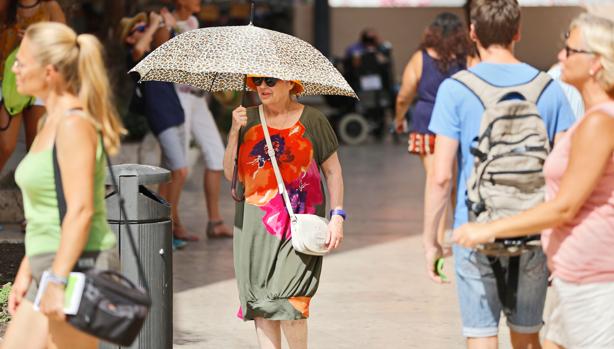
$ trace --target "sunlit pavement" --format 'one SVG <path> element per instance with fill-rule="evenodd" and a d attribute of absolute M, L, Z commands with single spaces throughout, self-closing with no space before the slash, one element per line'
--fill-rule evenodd
<path fill-rule="evenodd" d="M 309 348 L 464 348 L 451 259 L 447 259 L 446 270 L 453 283 L 441 286 L 426 279 L 419 234 L 422 226 L 422 204 L 424 176 L 418 158 L 407 155 L 405 146 L 385 142 L 353 147 L 341 147 L 340 154 L 345 182 L 345 206 L 349 216 L 345 228 L 345 238 L 343 246 L 325 259 L 320 286 L 310 308 L 309 333 Z M 176 348 L 258 348 L 253 322 L 244 322 L 236 317 L 238 298 L 232 263 L 232 240 L 208 240 L 204 238 L 200 242 L 192 243 L 185 249 L 175 253 L 174 264 L 174 342 Z M 184 224 L 193 232 L 204 235 L 207 220 L 202 191 L 202 165 L 198 164 L 192 173 L 183 195 L 180 208 Z M 229 184 L 225 182 L 222 195 L 222 211 L 227 222 L 232 222 L 234 205 L 229 193 Z M 503 348 L 508 348 L 508 331 L 504 328 L 500 341 Z"/>

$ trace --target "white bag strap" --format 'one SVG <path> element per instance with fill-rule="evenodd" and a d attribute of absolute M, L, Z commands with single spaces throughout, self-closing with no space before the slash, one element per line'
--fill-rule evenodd
<path fill-rule="evenodd" d="M 290 217 L 291 221 L 295 221 L 296 217 L 293 211 L 291 203 L 289 198 L 287 192 L 281 173 L 279 169 L 275 154 L 275 150 L 272 144 L 264 114 L 263 104 L 259 105 L 259 115 L 263 130 L 267 147 L 267 153 L 270 158 L 278 185 L 278 191 L 282 194 L 285 204 L 287 210 Z"/>

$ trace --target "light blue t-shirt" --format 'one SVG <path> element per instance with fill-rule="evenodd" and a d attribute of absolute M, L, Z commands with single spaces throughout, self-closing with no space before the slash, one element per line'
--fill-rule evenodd
<path fill-rule="evenodd" d="M 472 141 L 479 133 L 481 119 L 484 109 L 478 98 L 466 86 L 455 80 L 449 78 L 441 84 L 438 91 L 429 129 L 436 134 L 445 136 L 459 141 L 459 173 L 457 183 L 457 196 L 456 209 L 454 215 L 454 228 L 458 227 L 468 221 L 468 210 L 465 202 L 466 196 L 466 183 L 470 176 L 473 166 L 474 157 L 469 150 Z M 550 83 L 543 92 L 537 104 L 538 109 L 545 122 L 550 140 L 553 141 L 556 134 L 569 128 L 574 121 L 574 115 L 564 94 L 559 84 Z M 539 71 L 527 64 L 504 64 L 480 63 L 469 70 L 488 82 L 497 86 L 513 86 L 527 83 L 535 77 Z"/>

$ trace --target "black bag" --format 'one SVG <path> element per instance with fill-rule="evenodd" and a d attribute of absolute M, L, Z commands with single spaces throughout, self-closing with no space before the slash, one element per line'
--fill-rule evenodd
<path fill-rule="evenodd" d="M 108 342 L 124 346 L 130 346 L 138 335 L 145 321 L 151 305 L 151 299 L 149 295 L 149 288 L 144 276 L 144 272 L 133 239 L 130 226 L 126 223 L 130 245 L 136 259 L 138 270 L 144 286 L 144 289 L 136 285 L 120 273 L 109 270 L 88 269 L 85 273 L 85 283 L 83 295 L 76 315 L 67 315 L 67 322 L 81 331 Z M 53 151 L 53 161 L 56 191 L 60 216 L 60 222 L 62 222 L 66 212 L 66 206 L 56 148 L 54 144 Z M 104 153 L 115 189 L 119 188 L 114 175 L 109 157 L 102 144 Z M 120 207 L 122 215 L 126 217 L 124 202 L 120 195 Z"/>

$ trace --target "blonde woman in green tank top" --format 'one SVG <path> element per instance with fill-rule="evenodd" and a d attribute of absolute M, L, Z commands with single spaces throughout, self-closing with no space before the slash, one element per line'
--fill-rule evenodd
<path fill-rule="evenodd" d="M 122 128 L 110 101 L 110 91 L 99 41 L 91 35 L 76 35 L 73 30 L 61 23 L 37 23 L 28 29 L 19 50 L 16 63 L 12 68 L 17 77 L 17 89 L 22 94 L 35 96 L 44 100 L 48 112 L 28 153 L 16 170 L 16 181 L 22 190 L 25 214 L 28 222 L 26 233 L 26 256 L 22 262 L 9 299 L 9 311 L 13 317 L 1 348 L 98 348 L 98 340 L 75 329 L 66 322 L 63 311 L 65 279 L 71 271 L 94 266 L 107 269 L 116 267 L 115 236 L 107 224 L 104 197 L 105 160 L 103 154 L 103 146 L 112 154 L 119 148 L 119 138 Z M 53 165 L 53 150 L 55 146 L 66 204 L 66 215 L 60 223 Z M 32 302 L 41 276 L 46 269 L 54 276 L 44 291 L 40 305 L 40 312 L 34 310 Z"/>

